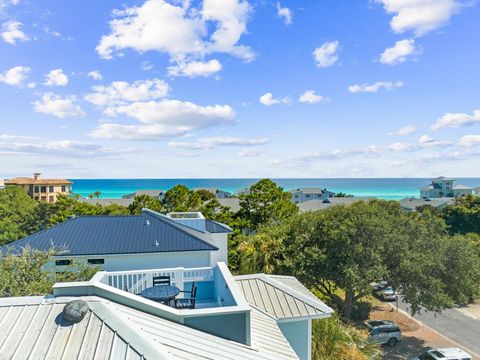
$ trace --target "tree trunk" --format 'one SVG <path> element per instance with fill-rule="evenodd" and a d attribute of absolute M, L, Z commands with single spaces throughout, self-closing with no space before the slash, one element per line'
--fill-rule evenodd
<path fill-rule="evenodd" d="M 343 318 L 346 320 L 350 320 L 352 312 L 354 299 L 354 291 L 351 289 L 347 289 L 345 292 L 345 302 L 343 312 Z"/>

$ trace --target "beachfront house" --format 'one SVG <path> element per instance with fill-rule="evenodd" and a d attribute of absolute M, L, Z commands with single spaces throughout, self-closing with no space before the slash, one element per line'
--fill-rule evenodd
<path fill-rule="evenodd" d="M 178 267 L 131 271 L 99 271 L 90 281 L 55 284 L 53 296 L 0 298 L 1 339 L 3 344 L 1 357 L 7 359 L 39 358 L 90 359 L 202 360 L 311 360 L 311 320 L 328 318 L 334 312 L 292 277 L 276 277 L 259 274 L 235 278 L 222 261 L 213 266 L 197 268 Z M 162 290 L 163 285 L 153 287 L 154 279 L 159 274 L 171 280 L 168 289 L 176 289 L 173 300 L 165 302 L 154 301 L 149 297 L 153 290 Z M 196 288 L 195 306 L 184 309 L 175 305 L 191 300 L 190 295 L 177 291 Z"/>
<path fill-rule="evenodd" d="M 74 217 L 60 224 L 33 234 L 8 245 L 9 251 L 18 251 L 27 246 L 31 248 L 44 251 L 54 247 L 57 252 L 55 259 L 49 266 L 57 271 L 64 269 L 75 260 L 88 264 L 96 265 L 107 271 L 150 269 L 182 266 L 189 267 L 200 267 L 211 266 L 219 262 L 227 262 L 227 236 L 232 230 L 226 225 L 206 219 L 199 213 L 175 213 L 164 215 L 148 209 L 144 209 L 140 215 L 122 216 L 82 216 Z"/>
<path fill-rule="evenodd" d="M 122 198 L 125 199 L 132 199 L 132 200 L 137 196 L 143 195 L 147 195 L 155 198 L 159 200 L 163 200 L 165 196 L 166 191 L 164 190 L 137 190 L 135 192 L 123 195 Z"/>
<path fill-rule="evenodd" d="M 473 188 L 458 184 L 455 184 L 455 179 L 442 176 L 432 179 L 431 183 L 424 187 L 420 188 L 420 196 L 423 198 L 435 198 L 450 197 L 454 198 L 463 196 L 469 194 L 473 194 Z"/>
<path fill-rule="evenodd" d="M 480 187 L 476 187 L 473 191 L 473 194 L 477 196 L 480 196 Z"/>
<path fill-rule="evenodd" d="M 325 200 L 334 197 L 336 193 L 326 190 L 328 189 L 316 188 L 298 188 L 287 191 L 292 195 L 292 202 L 296 203 L 300 203 L 312 200 Z"/>
<path fill-rule="evenodd" d="M 193 191 L 201 191 L 199 190 L 207 191 L 213 194 L 218 199 L 230 198 L 232 195 L 231 193 L 220 189 L 214 188 L 193 188 Z"/>
<path fill-rule="evenodd" d="M 410 197 L 399 200 L 400 207 L 404 210 L 411 211 L 415 211 L 419 209 L 427 206 L 433 208 L 437 210 L 443 210 L 446 206 L 454 204 L 455 199 L 451 197 L 435 198 L 427 198 L 429 197 L 419 198 Z"/>
<path fill-rule="evenodd" d="M 25 177 L 18 177 L 4 180 L 4 185 L 7 186 L 11 185 L 21 187 L 32 199 L 45 202 L 56 202 L 58 197 L 61 195 L 72 195 L 72 182 L 65 179 L 44 179 L 40 178 L 41 174 L 39 173 L 34 173 L 33 178 Z"/>

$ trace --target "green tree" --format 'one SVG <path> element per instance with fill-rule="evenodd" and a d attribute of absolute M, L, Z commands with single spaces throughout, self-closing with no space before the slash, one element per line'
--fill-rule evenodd
<path fill-rule="evenodd" d="M 14 186 L 7 186 L 6 188 L 0 191 L 0 245 L 6 244 L 28 235 L 38 230 L 38 218 L 36 212 L 38 207 L 38 203 L 30 198 L 20 187 Z"/>
<path fill-rule="evenodd" d="M 199 211 L 203 204 L 202 198 L 198 192 L 193 191 L 189 189 L 183 185 L 176 185 L 170 189 L 166 192 L 164 197 L 163 204 L 167 212 L 178 212 L 195 211 Z"/>
<path fill-rule="evenodd" d="M 161 212 L 163 211 L 163 206 L 160 200 L 149 195 L 144 194 L 142 195 L 135 196 L 134 201 L 130 204 L 128 208 L 131 214 L 141 214 L 142 208 L 147 208 L 154 211 Z"/>
<path fill-rule="evenodd" d="M 455 204 L 447 206 L 441 212 L 440 216 L 445 219 L 451 233 L 461 233 L 459 234 L 475 233 L 480 234 L 480 196 L 467 195 L 467 196 L 456 199 Z"/>
<path fill-rule="evenodd" d="M 279 187 L 276 183 L 269 179 L 262 179 L 250 187 L 250 193 L 240 196 L 240 209 L 238 213 L 239 217 L 246 221 L 250 230 L 256 231 L 261 225 L 278 225 L 290 217 L 298 213 L 298 208 L 295 204 L 291 202 L 291 194 L 284 192 L 283 188 Z"/>
<path fill-rule="evenodd" d="M 77 263 L 72 263 L 64 272 L 54 274 L 46 270 L 47 264 L 52 261 L 55 254 L 55 250 L 43 251 L 33 250 L 27 247 L 23 249 L 20 253 L 4 253 L 0 260 L 0 297 L 46 295 L 52 293 L 52 287 L 55 282 L 69 281 L 81 281 L 88 280 L 99 270 L 98 267 L 94 267 Z"/>
<path fill-rule="evenodd" d="M 312 360 L 379 360 L 383 358 L 383 352 L 379 344 L 368 342 L 368 334 L 364 331 L 355 328 L 350 325 L 344 323 L 335 315 L 327 319 L 313 320 L 312 325 Z"/>
<path fill-rule="evenodd" d="M 461 237 L 453 238 L 448 235 L 444 222 L 427 211 L 423 213 L 407 213 L 401 210 L 398 203 L 382 201 L 357 202 L 349 206 L 335 206 L 319 212 L 301 214 L 290 219 L 285 225 L 273 230 L 263 230 L 256 236 L 249 238 L 247 244 L 239 247 L 240 259 L 244 258 L 242 251 L 247 250 L 253 254 L 255 271 L 264 271 L 269 266 L 277 273 L 293 274 L 303 283 L 327 297 L 346 319 L 350 319 L 354 304 L 371 291 L 370 283 L 384 279 L 401 291 L 404 301 L 409 303 L 413 312 L 418 312 L 421 307 L 431 311 L 439 311 L 456 303 L 464 303 L 479 294 L 480 261 L 475 252 L 472 240 Z"/>

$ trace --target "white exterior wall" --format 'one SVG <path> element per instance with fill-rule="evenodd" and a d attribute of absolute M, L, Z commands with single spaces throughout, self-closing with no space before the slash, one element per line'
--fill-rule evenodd
<path fill-rule="evenodd" d="M 325 200 L 329 198 L 331 193 L 327 192 L 317 193 L 312 193 L 306 194 L 301 191 L 296 191 L 292 192 L 292 202 L 296 203 L 309 201 L 310 200 Z"/>
<path fill-rule="evenodd" d="M 312 337 L 311 320 L 309 319 L 300 319 L 302 320 L 290 321 L 285 321 L 279 322 L 279 326 L 282 332 L 298 356 L 300 360 L 311 360 L 311 335 Z"/>
<path fill-rule="evenodd" d="M 213 267 L 217 262 L 223 262 L 228 265 L 228 235 L 225 233 L 209 233 L 213 239 L 212 245 L 216 246 L 220 250 L 210 252 L 211 260 L 210 260 Z"/>
<path fill-rule="evenodd" d="M 104 265 L 98 265 L 101 269 L 106 271 L 139 270 L 180 267 L 205 267 L 216 265 L 210 262 L 210 251 L 197 251 L 193 252 L 180 252 L 136 254 L 112 255 L 79 256 L 71 257 L 67 256 L 55 257 L 55 259 L 72 259 L 86 263 L 88 259 L 104 259 Z M 56 266 L 56 270 L 66 268 L 63 266 Z"/>

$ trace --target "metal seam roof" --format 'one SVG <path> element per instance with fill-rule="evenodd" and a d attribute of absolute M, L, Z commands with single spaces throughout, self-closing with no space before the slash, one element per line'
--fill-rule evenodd
<path fill-rule="evenodd" d="M 250 304 L 273 316 L 277 319 L 281 319 L 303 317 L 316 317 L 327 316 L 334 311 L 316 297 L 296 279 L 292 277 L 283 277 L 289 280 L 282 283 L 282 277 L 271 277 L 264 274 L 254 274 L 235 277 L 247 300 Z"/>
<path fill-rule="evenodd" d="M 53 227 L 46 229 L 14 242 L 0 249 L 4 251 L 8 249 L 19 250 L 28 245 L 34 249 L 45 250 L 50 249 L 52 245 L 59 249 L 65 248 L 69 250 L 64 254 L 71 255 L 99 255 L 141 253 L 175 252 L 188 251 L 214 251 L 219 249 L 211 244 L 212 238 L 208 232 L 201 232 L 178 223 L 162 215 L 146 209 L 141 215 L 123 216 L 89 216 L 75 217 Z"/>

